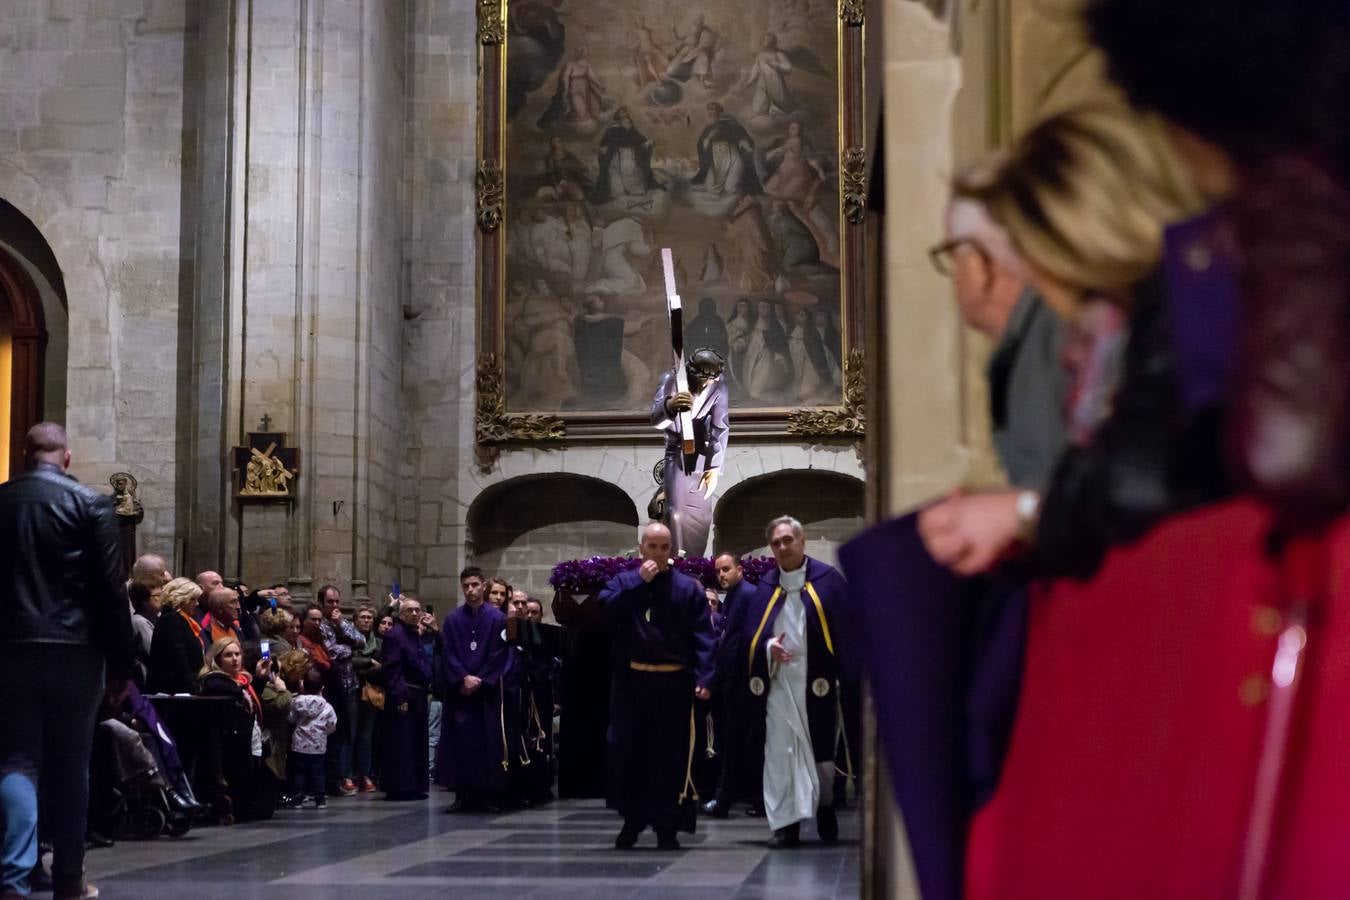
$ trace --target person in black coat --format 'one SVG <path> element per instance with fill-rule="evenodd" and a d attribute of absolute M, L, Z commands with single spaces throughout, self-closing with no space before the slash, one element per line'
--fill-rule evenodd
<path fill-rule="evenodd" d="M 147 677 L 147 689 L 148 693 L 182 694 L 196 692 L 198 674 L 203 664 L 203 647 L 201 641 L 201 627 L 195 618 L 202 593 L 201 588 L 191 578 L 178 577 L 169 582 L 162 591 L 163 607 L 152 638 Z"/>
<path fill-rule="evenodd" d="M 63 426 L 46 421 L 32 427 L 24 438 L 27 469 L 0 487 L 0 620 L 0 679 L 7 691 L 0 726 L 0 821 L 4 822 L 0 854 L 0 894 L 25 897 L 29 892 L 28 875 L 38 861 L 38 781 L 43 785 L 43 829 L 53 844 L 52 880 L 56 897 L 94 896 L 97 890 L 84 884 L 83 873 L 91 752 L 97 712 L 105 690 L 105 675 L 114 694 L 124 692 L 134 669 L 135 641 L 126 589 L 119 528 L 111 498 L 84 486 L 67 473 L 72 460 Z"/>

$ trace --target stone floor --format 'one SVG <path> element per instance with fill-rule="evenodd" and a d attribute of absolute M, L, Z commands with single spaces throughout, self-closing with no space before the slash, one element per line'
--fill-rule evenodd
<path fill-rule="evenodd" d="M 655 837 L 649 830 L 633 852 L 616 851 L 612 843 L 620 822 L 598 801 L 564 801 L 539 809 L 496 815 L 443 815 L 447 794 L 434 794 L 429 801 L 394 805 L 369 796 L 331 800 L 326 810 L 284 810 L 271 822 L 197 829 L 183 838 L 119 842 L 115 848 L 91 851 L 86 860 L 89 876 L 109 898 L 190 898 L 194 900 L 243 900 L 247 898 L 399 900 L 452 896 L 456 898 L 542 898 L 600 900 L 615 898 L 770 898 L 786 900 L 857 897 L 859 892 L 858 827 L 853 810 L 841 816 L 841 842 L 828 849 L 815 842 L 814 827 L 803 826 L 803 846 L 793 851 L 769 851 L 766 846 L 767 828 L 762 819 L 700 820 L 698 834 L 680 836 L 684 848 L 675 854 L 655 851 Z"/>

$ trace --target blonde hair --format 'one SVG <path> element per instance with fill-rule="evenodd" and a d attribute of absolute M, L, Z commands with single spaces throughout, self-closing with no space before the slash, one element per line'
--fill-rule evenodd
<path fill-rule="evenodd" d="M 167 583 L 162 589 L 160 594 L 162 606 L 174 610 L 181 610 L 196 602 L 203 592 L 200 587 L 193 579 L 182 577 L 176 577 Z"/>
<path fill-rule="evenodd" d="M 218 658 L 230 644 L 239 645 L 242 654 L 242 645 L 236 637 L 224 637 L 216 640 L 209 647 L 204 657 L 204 663 L 198 674 L 199 679 L 210 673 L 223 671 L 218 664 Z"/>
<path fill-rule="evenodd" d="M 298 691 L 305 675 L 312 666 L 312 662 L 307 654 L 298 650 L 293 650 L 283 653 L 278 662 L 278 672 L 291 690 Z"/>
<path fill-rule="evenodd" d="M 1203 210 L 1204 200 L 1154 118 L 1139 115 L 1114 102 L 1099 102 L 1064 111 L 1035 125 L 1012 146 L 959 176 L 954 183 L 954 196 L 979 202 L 1007 233 L 1020 254 L 1034 268 L 1083 293 L 1127 304 L 1133 287 L 1151 272 L 1160 260 L 1164 227 Z"/>

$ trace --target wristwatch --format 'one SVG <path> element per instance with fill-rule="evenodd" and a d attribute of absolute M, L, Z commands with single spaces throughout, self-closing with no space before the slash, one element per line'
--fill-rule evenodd
<path fill-rule="evenodd" d="M 1042 498 L 1038 491 L 1024 490 L 1017 495 L 1016 504 L 1016 512 L 1019 538 L 1028 545 L 1034 544 Z"/>

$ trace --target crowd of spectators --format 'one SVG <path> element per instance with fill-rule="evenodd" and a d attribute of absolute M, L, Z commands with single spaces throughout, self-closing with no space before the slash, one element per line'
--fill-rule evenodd
<path fill-rule="evenodd" d="M 297 603 L 284 584 L 255 590 L 208 570 L 192 578 L 172 576 L 162 558 L 150 555 L 137 559 L 127 585 L 136 643 L 135 683 L 162 711 L 183 756 L 185 777 L 178 790 L 190 812 L 209 810 L 219 822 L 269 817 L 277 807 L 326 807 L 327 799 L 385 790 L 389 799 L 405 799 L 425 793 L 401 789 L 409 773 L 386 770 L 381 749 L 406 714 L 386 703 L 391 684 L 402 697 L 410 686 L 402 671 L 387 680 L 383 641 L 392 628 L 404 629 L 422 650 L 421 664 L 431 676 L 415 686 L 427 711 L 423 781 L 433 771 L 442 729 L 439 624 L 430 603 L 424 608 L 414 591 L 389 596 L 381 609 L 363 602 L 347 615 L 339 588 L 327 584 L 317 591 L 314 603 Z M 541 714 L 518 683 L 512 699 L 519 721 L 508 723 L 514 733 L 527 734 L 542 751 L 529 786 L 513 779 L 514 793 L 502 802 L 525 806 L 551 798 L 553 705 Z M 543 604 L 499 579 L 492 581 L 487 600 L 514 620 L 540 622 Z M 558 660 L 547 657 L 538 668 L 538 677 L 551 682 L 558 672 Z M 207 702 L 216 704 L 209 715 L 196 710 Z"/>

